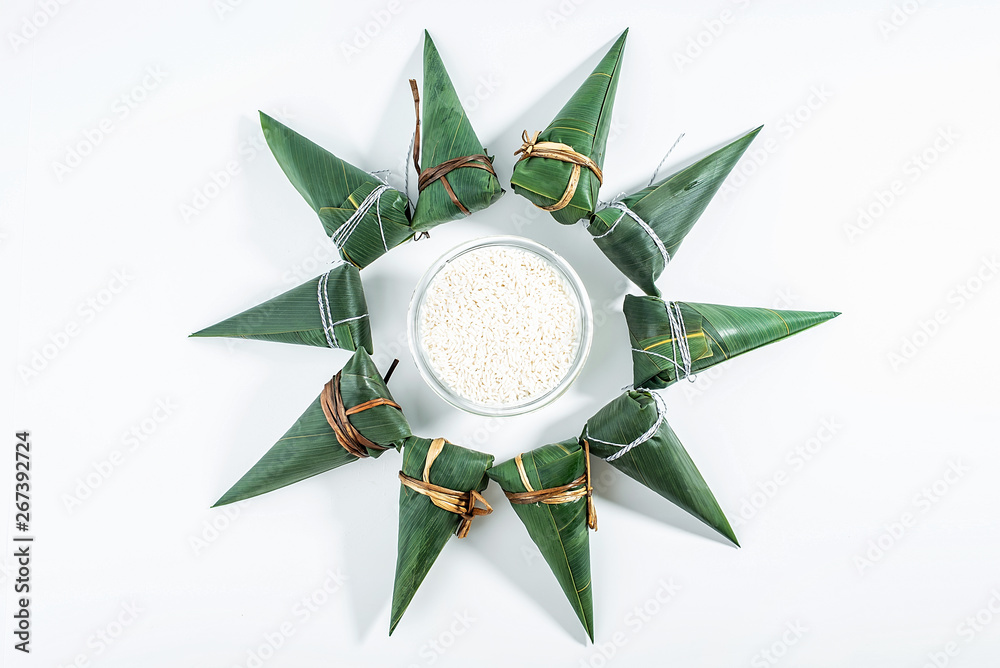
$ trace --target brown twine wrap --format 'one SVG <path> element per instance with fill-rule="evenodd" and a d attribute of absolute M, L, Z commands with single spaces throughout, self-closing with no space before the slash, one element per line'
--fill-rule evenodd
<path fill-rule="evenodd" d="M 321 407 L 328 422 L 342 447 L 356 457 L 361 458 L 370 456 L 368 449 L 383 450 L 389 449 L 371 441 L 361 434 L 348 419 L 348 417 L 377 406 L 386 405 L 401 410 L 400 406 L 390 399 L 378 398 L 371 400 L 350 408 L 345 408 L 342 397 L 340 387 L 341 372 L 338 372 L 324 387 L 320 397 Z"/>
<path fill-rule="evenodd" d="M 497 177 L 491 161 L 485 154 L 477 154 L 458 157 L 443 162 L 436 166 L 423 170 L 419 167 L 420 143 L 420 101 L 418 88 L 415 80 L 410 78 L 409 82 L 413 99 L 416 118 L 415 135 L 413 149 L 413 164 L 419 175 L 418 180 L 418 191 L 422 192 L 427 187 L 434 182 L 439 180 L 453 203 L 464 215 L 470 215 L 470 211 L 461 203 L 445 175 L 456 169 L 463 168 L 475 168 L 487 171 Z"/>
<path fill-rule="evenodd" d="M 515 463 L 522 483 L 527 491 L 518 493 L 504 492 L 507 497 L 512 504 L 531 504 L 542 503 L 548 505 L 558 505 L 573 502 L 585 497 L 587 504 L 587 524 L 590 529 L 597 531 L 597 518 L 593 500 L 593 488 L 591 482 L 591 476 L 589 450 L 589 443 L 584 439 L 585 473 L 568 484 L 556 487 L 539 490 L 534 490 L 527 477 L 520 454 L 515 457 Z"/>
<path fill-rule="evenodd" d="M 445 439 L 435 439 L 431 443 L 427 454 L 421 480 L 407 475 L 402 471 L 399 472 L 399 479 L 403 485 L 422 495 L 427 496 L 436 507 L 461 516 L 462 520 L 457 530 L 457 537 L 461 539 L 467 536 L 474 517 L 487 515 L 492 512 L 492 508 L 482 495 L 475 490 L 460 492 L 432 484 L 429 480 L 430 469 L 437 457 L 441 452 L 445 443 Z M 477 507 L 477 502 L 481 503 L 485 507 Z"/>
<path fill-rule="evenodd" d="M 543 210 L 551 212 L 561 210 L 569 204 L 575 194 L 581 174 L 581 167 L 586 167 L 596 176 L 600 184 L 603 185 L 603 175 L 601 170 L 595 162 L 590 158 L 579 153 L 569 146 L 565 144 L 554 142 L 537 142 L 540 132 L 535 132 L 533 136 L 529 138 L 526 130 L 522 132 L 523 145 L 513 155 L 520 155 L 518 162 L 532 157 L 549 158 L 573 164 L 573 169 L 568 183 L 561 198 L 553 205 L 538 207 Z"/>

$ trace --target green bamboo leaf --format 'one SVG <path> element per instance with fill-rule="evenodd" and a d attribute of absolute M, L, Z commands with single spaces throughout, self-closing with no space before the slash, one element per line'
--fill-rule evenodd
<path fill-rule="evenodd" d="M 606 145 L 619 76 L 621 60 L 628 32 L 625 30 L 592 73 L 574 94 L 545 130 L 540 133 L 538 140 L 566 144 L 579 153 L 592 159 L 599 167 L 603 168 Z M 515 163 L 511 184 L 514 191 L 528 199 L 537 206 L 551 206 L 560 200 L 569 182 L 573 168 L 572 164 L 548 158 L 529 158 Z M 565 208 L 550 213 L 561 224 L 572 224 L 593 214 L 598 202 L 598 192 L 601 184 L 591 170 L 583 167 L 575 194 Z"/>
<path fill-rule="evenodd" d="M 780 310 L 682 302 L 676 302 L 680 307 L 691 353 L 691 374 L 696 373 L 749 351 L 782 339 L 836 317 L 841 313 Z M 675 362 L 683 368 L 680 352 L 671 331 L 666 302 L 656 297 L 637 297 L 629 295 L 625 299 L 624 308 L 632 350 L 634 386 L 655 389 L 663 388 L 677 381 L 679 377 Z"/>
<path fill-rule="evenodd" d="M 511 504 L 555 576 L 559 584 L 592 641 L 594 637 L 591 574 L 586 499 L 582 498 L 565 504 Z M 534 449 L 521 455 L 522 464 L 527 478 L 534 490 L 549 489 L 569 484 L 584 474 L 586 469 L 585 452 L 576 438 Z M 528 491 L 522 482 L 515 460 L 511 459 L 488 470 L 487 474 L 507 492 L 515 493 Z"/>
<path fill-rule="evenodd" d="M 261 112 L 261 123 L 266 141 L 288 179 L 320 218 L 327 234 L 334 238 L 342 259 L 363 268 L 392 248 L 404 242 L 413 236 L 408 214 L 408 201 L 405 194 L 393 189 L 383 191 L 376 204 L 366 212 L 348 234 L 348 228 L 341 229 L 371 193 L 383 185 L 376 177 L 346 162 L 274 119 Z"/>
<path fill-rule="evenodd" d="M 420 168 L 425 170 L 455 158 L 486 153 L 471 124 L 430 35 L 425 30 L 423 73 Z M 486 170 L 472 167 L 453 169 L 446 177 L 457 198 L 470 213 L 485 209 L 497 200 L 504 192 L 496 176 Z M 420 193 L 413 218 L 413 231 L 424 231 L 443 223 L 463 218 L 467 216 L 452 201 L 440 179 L 430 184 Z"/>
<path fill-rule="evenodd" d="M 692 460 L 663 416 L 662 399 L 644 391 L 629 391 L 605 406 L 587 422 L 581 438 L 588 441 L 591 453 L 608 461 L 612 466 L 680 507 L 737 545 L 737 538 L 714 496 Z M 636 441 L 640 442 L 629 448 Z"/>
<path fill-rule="evenodd" d="M 461 521 L 460 516 L 435 506 L 428 497 L 401 484 L 399 504 L 398 548 L 389 633 L 393 632 L 421 583 L 450 537 L 455 533 Z M 444 448 L 431 467 L 429 479 L 432 484 L 460 492 L 484 490 L 488 482 L 486 471 L 493 464 L 493 456 L 445 442 Z M 402 473 L 421 480 L 431 440 L 413 436 L 404 442 Z"/>
<path fill-rule="evenodd" d="M 626 276 L 649 295 L 660 295 L 655 282 L 701 215 L 739 159 L 760 130 L 761 126 L 726 146 L 676 173 L 622 199 L 622 203 L 649 227 L 648 231 L 621 209 L 612 207 L 603 209 L 592 216 L 588 228 L 599 248 Z M 663 251 L 649 233 L 655 234 L 663 247 Z"/>
<path fill-rule="evenodd" d="M 372 353 L 372 342 L 366 301 L 358 270 L 350 264 L 342 264 L 333 268 L 329 272 L 217 324 L 194 333 L 191 337 L 223 337 L 255 339 L 324 347 L 331 346 L 324 331 L 320 307 L 319 290 L 320 282 L 328 275 L 324 301 L 329 301 L 329 323 L 334 324 L 330 338 L 335 347 L 353 351 L 361 347 Z"/>
<path fill-rule="evenodd" d="M 324 413 L 318 396 L 287 432 L 267 452 L 214 506 L 220 506 L 236 502 L 268 492 L 358 460 L 342 446 Z M 368 353 L 363 349 L 358 349 L 341 371 L 340 389 L 344 406 L 349 409 L 379 398 L 393 400 L 392 396 Z M 348 416 L 348 420 L 367 439 L 383 447 L 399 449 L 405 439 L 411 435 L 408 423 L 401 411 L 389 405 L 379 405 Z M 369 455 L 375 458 L 380 457 L 384 450 L 369 448 Z"/>

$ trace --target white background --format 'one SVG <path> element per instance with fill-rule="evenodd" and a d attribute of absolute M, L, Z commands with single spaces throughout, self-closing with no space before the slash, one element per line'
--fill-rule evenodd
<path fill-rule="evenodd" d="M 5 574 L 1 656 L 9 666 L 407 666 L 412 665 L 709 666 L 993 666 L 1000 655 L 997 398 L 997 167 L 1000 55 L 997 2 L 906 3 L 688 2 L 337 3 L 55 2 L 11 2 L 2 9 L 2 210 L 0 248 L 4 349 L 2 495 L 10 504 L 14 430 L 30 429 L 33 437 L 33 640 L 29 657 L 12 650 L 12 582 Z M 406 78 L 420 75 L 422 28 L 430 29 L 474 124 L 506 183 L 522 130 L 541 130 L 626 25 L 631 25 L 606 159 L 604 197 L 642 185 L 680 132 L 687 134 L 665 165 L 668 171 L 764 122 L 763 131 L 660 281 L 669 299 L 845 312 L 835 320 L 668 390 L 669 419 L 737 528 L 742 550 L 725 545 L 664 501 L 603 465 L 596 468 L 600 530 L 591 538 L 597 642 L 591 646 L 515 515 L 492 487 L 493 516 L 477 520 L 468 539 L 450 541 L 391 639 L 386 636 L 395 554 L 398 456 L 392 454 L 320 476 L 226 511 L 208 508 L 287 429 L 349 355 L 340 351 L 255 342 L 187 339 L 193 332 L 316 275 L 330 255 L 322 228 L 263 145 L 256 113 L 261 108 L 363 169 L 400 169 L 413 124 Z M 580 227 L 561 227 L 510 191 L 495 207 L 392 252 L 364 272 L 379 363 L 403 359 L 391 385 L 416 430 L 506 457 L 572 435 L 632 377 L 620 298 L 629 288 Z M 498 421 L 460 414 L 431 394 L 417 376 L 402 336 L 411 287 L 434 258 L 464 240 L 495 233 L 528 235 L 562 253 L 585 278 L 599 323 L 589 365 L 568 395 L 537 414 Z M 111 130 L 67 172 L 67 153 L 92 138 L 104 118 Z M 13 517 L 4 515 L 8 572 Z M 302 598 L 326 599 L 306 616 Z M 374 36 L 348 50 L 365 26 Z"/>

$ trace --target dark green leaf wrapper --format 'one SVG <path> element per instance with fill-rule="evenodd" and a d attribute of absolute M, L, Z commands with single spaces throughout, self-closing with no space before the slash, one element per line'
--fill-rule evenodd
<path fill-rule="evenodd" d="M 474 131 L 437 50 L 429 34 L 425 30 L 423 73 L 420 167 L 427 170 L 454 158 L 487 153 Z M 450 171 L 446 177 L 459 201 L 472 213 L 486 208 L 495 202 L 504 192 L 496 176 L 483 169 L 464 167 Z M 437 180 L 426 187 L 419 195 L 412 225 L 414 231 L 425 231 L 443 223 L 467 217 L 450 199 L 441 181 Z"/>
<path fill-rule="evenodd" d="M 417 590 L 436 559 L 461 522 L 461 516 L 436 507 L 428 497 L 400 484 L 398 548 L 389 633 L 393 632 Z M 493 463 L 494 456 L 447 443 L 431 467 L 430 483 L 459 492 L 482 491 L 488 484 L 487 470 Z M 417 479 L 421 479 L 431 440 L 413 436 L 404 441 L 402 473 Z"/>
<path fill-rule="evenodd" d="M 330 347 L 324 331 L 318 296 L 319 282 L 323 279 L 322 275 L 293 289 L 217 324 L 194 333 L 191 337 L 222 337 L 252 339 L 324 347 Z M 326 293 L 330 306 L 331 323 L 347 320 L 333 327 L 335 347 L 352 351 L 361 348 L 373 352 L 367 305 L 358 269 L 348 264 L 341 264 L 330 270 Z"/>
<path fill-rule="evenodd" d="M 839 312 L 811 312 L 679 302 L 690 348 L 693 374 L 754 349 L 785 338 L 838 316 Z M 623 304 L 632 348 L 634 387 L 659 389 L 678 381 L 678 372 L 672 360 L 676 354 L 678 364 L 682 361 L 673 344 L 666 302 L 657 297 L 638 297 L 627 295 Z"/>
<path fill-rule="evenodd" d="M 324 414 L 318 396 L 290 429 L 268 451 L 214 506 L 221 506 L 254 497 L 358 460 L 342 446 Z M 369 355 L 360 348 L 341 370 L 340 388 L 344 407 L 349 408 L 380 398 L 392 400 L 392 396 Z M 367 439 L 381 446 L 398 450 L 411 434 L 406 418 L 400 410 L 388 405 L 380 405 L 348 416 L 348 420 Z M 369 448 L 370 457 L 378 457 L 385 451 Z"/>
<path fill-rule="evenodd" d="M 692 515 L 737 545 L 737 538 L 714 496 L 692 460 L 667 422 L 664 420 L 650 438 L 608 463 Z M 656 423 L 658 416 L 656 403 L 650 393 L 642 391 L 628 391 L 604 407 L 587 422 L 581 438 L 588 440 L 592 455 L 606 459 L 646 433 Z"/>
<path fill-rule="evenodd" d="M 565 504 L 511 504 L 549 566 L 591 640 L 594 638 L 591 575 L 586 497 Z M 534 490 L 549 489 L 569 484 L 584 474 L 586 465 L 584 450 L 576 438 L 544 446 L 522 454 L 522 462 L 526 475 Z M 514 458 L 487 470 L 488 475 L 507 492 L 517 493 L 527 491 L 522 482 Z"/>
<path fill-rule="evenodd" d="M 605 151 L 619 76 L 621 60 L 628 32 L 625 30 L 589 77 L 574 94 L 537 140 L 566 144 L 582 155 L 587 156 L 603 169 Z M 573 168 L 573 164 L 549 158 L 530 158 L 516 162 L 510 182 L 515 192 L 541 207 L 553 205 L 561 199 L 569 181 Z M 581 171 L 578 187 L 568 205 L 561 210 L 550 212 L 557 222 L 569 225 L 592 215 L 597 206 L 600 183 L 594 173 L 584 167 Z"/>
<path fill-rule="evenodd" d="M 261 112 L 261 125 L 268 145 L 289 180 L 319 217 L 328 235 L 332 236 L 354 213 L 367 196 L 382 183 L 374 176 L 346 162 L 274 119 Z M 414 232 L 410 225 L 407 197 L 398 190 L 390 189 L 382 194 L 377 205 L 370 208 L 340 248 L 341 257 L 359 268 L 364 268 L 387 251 L 411 238 Z"/>
<path fill-rule="evenodd" d="M 759 127 L 746 135 L 678 172 L 622 199 L 623 203 L 651 228 L 661 241 L 670 258 L 674 257 L 677 250 L 748 146 L 760 131 Z M 619 270 L 647 294 L 660 296 L 655 282 L 665 268 L 664 258 L 656 243 L 637 222 L 618 208 L 609 207 L 601 210 L 592 216 L 587 229 L 594 237 L 595 243 Z"/>

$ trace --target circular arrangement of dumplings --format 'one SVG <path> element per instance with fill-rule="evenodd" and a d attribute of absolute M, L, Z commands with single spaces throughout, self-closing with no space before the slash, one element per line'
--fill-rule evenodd
<path fill-rule="evenodd" d="M 594 636 L 588 532 L 597 528 L 589 459 L 596 456 L 694 516 L 733 543 L 738 540 L 713 494 L 666 419 L 664 399 L 657 391 L 733 357 L 784 338 L 837 316 L 835 312 L 788 311 L 663 300 L 655 283 L 760 127 L 683 169 L 600 209 L 598 203 L 606 145 L 627 31 L 616 42 L 548 126 L 539 132 L 525 132 L 510 182 L 514 190 L 566 226 L 584 219 L 597 247 L 647 296 L 625 296 L 624 309 L 633 361 L 633 387 L 602 408 L 581 427 L 569 427 L 569 439 L 541 446 L 495 465 L 493 456 L 442 439 L 415 436 L 372 358 L 373 344 L 360 271 L 395 247 L 443 223 L 461 219 L 491 205 L 504 193 L 489 156 L 474 132 L 432 39 L 425 33 L 422 101 L 416 81 L 410 80 L 417 117 L 412 160 L 419 176 L 417 205 L 376 175 L 356 168 L 262 112 L 261 122 L 266 141 L 287 177 L 317 215 L 343 260 L 321 275 L 281 295 L 192 335 L 200 337 L 234 337 L 346 349 L 355 353 L 288 430 L 215 505 L 234 503 L 391 450 L 401 452 L 398 549 L 389 632 L 393 632 L 433 563 L 451 536 L 465 537 L 476 519 L 493 511 L 481 494 L 491 480 L 499 485 L 551 569 L 591 640 Z"/>

